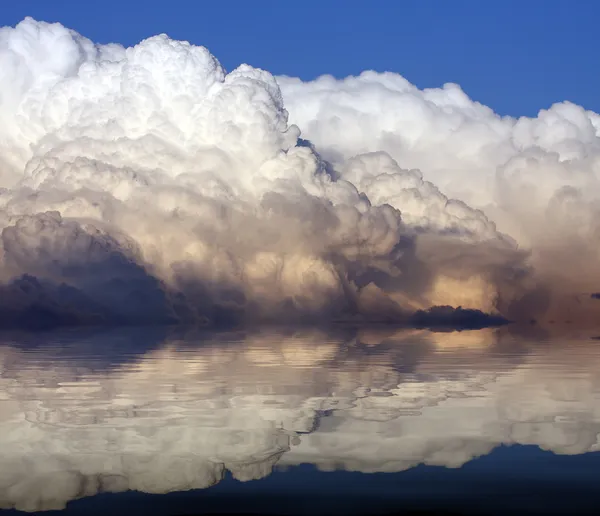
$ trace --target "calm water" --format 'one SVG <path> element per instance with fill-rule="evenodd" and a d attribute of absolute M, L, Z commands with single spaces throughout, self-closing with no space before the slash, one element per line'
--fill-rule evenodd
<path fill-rule="evenodd" d="M 524 335 L 505 329 L 455 333 L 366 330 L 206 333 L 144 329 L 119 331 L 0 335 L 0 506 L 7 512 L 61 510 L 66 514 L 201 514 L 209 512 L 330 513 L 382 513 L 412 509 L 437 510 L 441 507 L 463 513 L 594 514 L 600 510 L 600 341 L 587 334 L 551 338 L 541 334 Z"/>

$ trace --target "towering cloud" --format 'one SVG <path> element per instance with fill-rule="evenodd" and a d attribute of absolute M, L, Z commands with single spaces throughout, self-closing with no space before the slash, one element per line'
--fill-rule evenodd
<path fill-rule="evenodd" d="M 589 303 L 590 291 L 600 284 L 598 210 L 600 195 L 600 115 L 568 102 L 553 105 L 550 109 L 541 111 L 536 119 L 500 117 L 487 107 L 473 101 L 455 84 L 446 84 L 443 88 L 419 90 L 397 74 L 365 72 L 359 76 L 338 80 L 325 76 L 307 84 L 289 77 L 278 78 L 292 121 L 302 127 L 303 133 L 335 167 L 342 167 L 358 153 L 385 152 L 403 169 L 418 169 L 424 177 L 436 183 L 444 193 L 483 211 L 499 231 L 513 238 L 518 246 L 529 254 L 527 264 L 530 269 L 527 281 L 522 277 L 518 280 L 528 292 L 523 296 L 510 294 L 508 310 L 513 316 L 596 320 L 600 311 L 594 303 Z M 413 223 L 414 204 L 397 194 L 399 188 L 386 185 L 380 198 L 401 210 L 405 218 Z M 429 210 L 436 206 L 433 195 L 423 196 L 423 188 L 410 190 L 413 198 L 426 198 Z M 477 229 L 476 234 L 486 234 L 482 223 L 475 218 L 468 227 Z M 460 221 L 467 219 L 465 207 Z M 460 212 L 455 203 L 453 213 Z"/>
<path fill-rule="evenodd" d="M 405 320 L 411 313 L 438 305 L 460 306 L 515 318 L 548 317 L 559 305 L 561 316 L 595 282 L 598 243 L 595 213 L 599 116 L 569 104 L 557 105 L 534 120 L 501 118 L 470 99 L 456 86 L 420 91 L 395 74 L 366 74 L 340 81 L 325 77 L 309 84 L 242 65 L 228 74 L 206 49 L 159 35 L 130 48 L 97 44 L 58 24 L 48 24 L 27 18 L 14 28 L 0 28 L 0 203 L 2 313 L 46 314 L 50 320 L 128 322 L 173 321 L 220 323 L 254 320 Z"/>

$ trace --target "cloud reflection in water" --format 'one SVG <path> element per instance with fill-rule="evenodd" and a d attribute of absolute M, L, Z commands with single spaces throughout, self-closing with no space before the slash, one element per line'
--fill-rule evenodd
<path fill-rule="evenodd" d="M 511 335 L 506 329 L 448 333 L 372 330 L 221 333 L 164 333 L 134 329 L 102 333 L 4 334 L 0 349 L 0 507 L 32 511 L 63 508 L 68 501 L 102 492 L 138 491 L 160 493 L 211 487 L 228 471 L 241 482 L 268 476 L 274 467 L 310 463 L 324 470 L 342 469 L 365 472 L 398 472 L 424 463 L 456 468 L 502 444 L 533 444 L 560 454 L 579 454 L 600 449 L 600 355 L 593 339 L 538 340 Z"/>

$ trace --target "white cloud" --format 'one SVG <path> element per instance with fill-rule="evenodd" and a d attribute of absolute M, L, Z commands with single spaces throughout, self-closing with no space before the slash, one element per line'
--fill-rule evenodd
<path fill-rule="evenodd" d="M 500 118 L 490 109 L 470 100 L 457 85 L 421 91 L 396 74 L 367 72 L 341 81 L 326 76 L 308 84 L 243 65 L 227 74 L 208 50 L 158 35 L 131 47 L 98 45 L 62 26 L 27 19 L 14 28 L 0 28 L 0 186 L 0 227 L 10 236 L 19 220 L 41 220 L 46 212 L 59 212 L 64 227 L 90 228 L 122 246 L 137 268 L 159 284 L 169 305 L 164 311 L 180 319 L 210 322 L 270 318 L 275 320 L 373 318 L 384 304 L 388 315 L 398 318 L 417 308 L 446 304 L 529 318 L 574 295 L 597 279 L 596 195 L 599 116 L 569 103 L 556 105 L 533 119 Z M 25 259 L 15 273 L 6 252 L 0 271 L 5 283 L 65 262 L 42 252 L 34 265 Z M 47 245 L 14 238 L 9 255 L 18 256 Z M 52 249 L 71 253 L 65 233 L 54 233 Z M 80 287 L 59 270 L 55 277 L 73 287 Z M 100 293 L 89 290 L 85 294 L 105 305 Z M 559 251 L 576 248 L 577 252 L 565 258 Z"/>

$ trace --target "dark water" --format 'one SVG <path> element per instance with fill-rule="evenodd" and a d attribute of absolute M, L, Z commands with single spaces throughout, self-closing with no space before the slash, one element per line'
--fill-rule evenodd
<path fill-rule="evenodd" d="M 136 514 L 163 515 L 225 513 L 312 514 L 410 514 L 413 510 L 465 514 L 600 514 L 600 342 L 591 335 L 524 335 L 505 328 L 470 332 L 437 333 L 375 329 L 324 331 L 315 330 L 212 333 L 140 329 L 119 331 L 0 335 L 0 505 L 7 513 L 62 510 L 56 514 Z"/>

